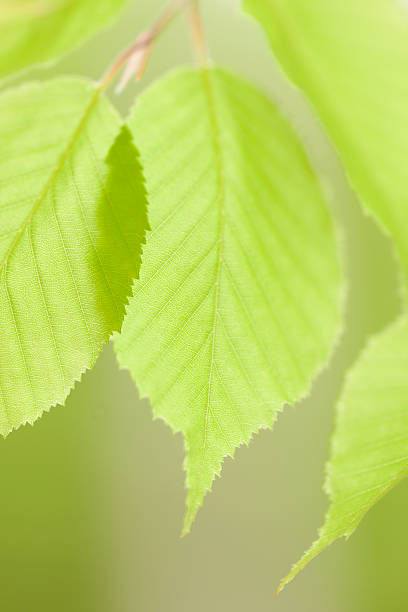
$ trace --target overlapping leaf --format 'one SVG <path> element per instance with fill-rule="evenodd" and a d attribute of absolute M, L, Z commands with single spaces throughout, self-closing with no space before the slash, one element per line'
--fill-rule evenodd
<path fill-rule="evenodd" d="M 148 187 L 152 231 L 148 236 L 140 278 L 136 284 L 121 335 L 114 340 L 121 365 L 128 367 L 142 392 L 150 398 L 155 416 L 165 419 L 175 431 L 182 431 L 185 438 L 188 497 L 184 531 L 188 530 L 215 476 L 220 473 L 223 459 L 263 427 L 271 427 L 284 403 L 292 403 L 306 393 L 317 369 L 327 358 L 339 321 L 339 266 L 331 222 L 320 188 L 295 135 L 270 101 L 250 85 L 220 69 L 196 71 L 185 70 L 164 79 L 143 95 L 132 112 L 129 126 L 137 138 Z"/>
<path fill-rule="evenodd" d="M 375 214 L 395 242 L 406 280 L 408 271 L 408 224 L 406 155 L 408 150 L 408 17 L 406 4 L 392 0 L 345 0 L 338 2 L 291 0 L 244 0 L 244 5 L 264 26 L 274 51 L 288 74 L 309 96 L 339 151 L 351 181 L 368 209 Z M 403 320 L 380 335 L 367 349 L 349 378 L 341 402 L 326 486 L 331 499 L 331 505 L 318 541 L 294 569 L 285 582 L 328 544 L 340 536 L 349 536 L 368 509 L 405 475 L 408 469 L 408 438 L 406 369 L 408 353 L 408 325 L 405 315 Z"/>
<path fill-rule="evenodd" d="M 32 422 L 51 406 L 64 401 L 73 384 L 85 369 L 92 366 L 101 348 L 113 331 L 120 329 L 127 297 L 140 266 L 141 246 L 146 226 L 145 192 L 136 150 L 128 129 L 120 130 L 120 119 L 110 104 L 92 84 L 82 80 L 60 79 L 48 83 L 28 85 L 8 92 L 0 97 L 0 279 L 0 433 L 4 434 L 26 422 Z"/>
<path fill-rule="evenodd" d="M 0 79 L 17 71 L 32 65 L 54 60 L 74 47 L 102 27 L 108 24 L 120 11 L 128 0 L 0 0 Z"/>

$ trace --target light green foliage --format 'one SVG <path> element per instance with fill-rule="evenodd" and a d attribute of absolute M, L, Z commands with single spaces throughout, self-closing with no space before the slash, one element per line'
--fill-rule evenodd
<path fill-rule="evenodd" d="M 285 579 L 281 588 L 295 576 L 305 565 L 334 540 L 342 536 L 349 537 L 368 510 L 391 488 L 408 474 L 408 412 L 407 408 L 408 388 L 408 326 L 405 318 L 374 338 L 350 373 L 338 409 L 337 421 L 330 462 L 327 467 L 325 490 L 330 497 L 331 503 L 318 539 Z"/>
<path fill-rule="evenodd" d="M 307 93 L 339 151 L 351 181 L 369 211 L 374 213 L 395 242 L 405 278 L 408 272 L 408 235 L 406 154 L 408 150 L 408 84 L 408 13 L 402 1 L 378 0 L 343 0 L 339 2 L 291 0 L 244 0 L 244 5 L 264 26 L 275 54 L 292 80 Z M 408 324 L 405 317 L 398 325 L 385 331 L 369 345 L 348 380 L 340 405 L 326 487 L 331 500 L 331 505 L 319 539 L 285 580 L 284 584 L 330 542 L 341 536 L 349 536 L 368 509 L 392 486 L 405 475 L 408 468 L 408 422 L 405 412 L 407 400 L 406 368 L 408 357 Z"/>
<path fill-rule="evenodd" d="M 124 314 L 124 305 L 140 266 L 141 244 L 146 226 L 145 192 L 139 163 L 129 130 L 120 130 L 120 119 L 109 103 L 92 84 L 82 80 L 61 79 L 41 84 L 30 84 L 2 95 L 0 99 L 0 139 L 2 144 L 0 163 L 0 433 L 4 434 L 26 422 L 32 422 L 51 406 L 64 401 L 74 383 L 85 369 L 93 365 L 102 346 L 114 330 L 119 330 Z"/>
<path fill-rule="evenodd" d="M 22 69 L 35 64 L 54 60 L 74 47 L 102 27 L 110 22 L 125 4 L 128 0 L 0 0 L 0 79 Z"/>
<path fill-rule="evenodd" d="M 150 201 L 149 215 L 152 228 L 145 248 L 140 280 L 136 283 L 121 335 L 114 340 L 121 364 L 129 368 L 142 393 L 149 397 L 156 417 L 160 417 L 185 436 L 188 497 L 184 531 L 188 531 L 203 498 L 221 468 L 223 460 L 261 428 L 271 427 L 284 403 L 292 403 L 307 392 L 311 379 L 328 355 L 339 321 L 339 266 L 331 222 L 320 188 L 295 135 L 270 101 L 250 85 L 220 69 L 196 71 L 184 70 L 164 79 L 140 97 L 128 123 L 140 148 Z"/>
<path fill-rule="evenodd" d="M 273 51 L 292 80 L 307 93 L 340 153 L 352 183 L 370 211 L 374 212 L 396 241 L 402 258 L 408 263 L 408 229 L 406 207 L 400 204 L 406 200 L 406 169 L 405 158 L 408 145 L 408 86 L 405 76 L 408 70 L 408 12 L 402 1 L 388 0 L 344 0 L 337 2 L 318 0 L 244 0 L 245 7 L 257 16 L 266 29 Z"/>

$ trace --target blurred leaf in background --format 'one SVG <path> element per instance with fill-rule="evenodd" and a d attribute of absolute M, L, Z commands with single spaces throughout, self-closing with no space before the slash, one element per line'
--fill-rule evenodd
<path fill-rule="evenodd" d="M 13 73 L 38 63 L 49 62 L 70 50 L 102 27 L 108 25 L 129 0 L 0 0 L 0 79 Z"/>

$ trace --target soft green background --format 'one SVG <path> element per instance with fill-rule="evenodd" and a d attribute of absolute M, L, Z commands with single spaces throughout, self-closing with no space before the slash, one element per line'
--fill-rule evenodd
<path fill-rule="evenodd" d="M 111 350 L 107 350 L 94 371 L 78 386 L 65 407 L 55 409 L 34 427 L 25 427 L 0 443 L 0 466 L 2 476 L 0 570 L 1 609 L 7 612 L 33 611 L 57 612 L 242 612 L 249 610 L 292 612 L 402 612 L 408 608 L 408 587 L 403 575 L 408 547 L 406 520 L 408 485 L 403 484 L 389 495 L 369 514 L 349 543 L 336 544 L 314 562 L 277 600 L 272 594 L 281 577 L 314 537 L 327 503 L 321 489 L 336 398 L 345 368 L 354 361 L 368 333 L 381 328 L 398 310 L 395 270 L 391 248 L 371 221 L 363 216 L 333 153 L 298 93 L 285 83 L 272 60 L 260 30 L 248 18 L 240 15 L 236 0 L 203 0 L 206 28 L 213 58 L 248 75 L 267 87 L 296 124 L 325 183 L 330 179 L 333 209 L 343 228 L 341 235 L 347 270 L 351 280 L 346 306 L 346 330 L 329 367 L 318 379 L 312 396 L 302 404 L 285 410 L 274 432 L 264 432 L 246 449 L 239 450 L 236 461 L 227 461 L 222 476 L 201 512 L 190 536 L 179 539 L 184 508 L 182 436 L 174 437 L 162 422 L 152 422 L 148 401 L 140 401 L 127 373 L 118 372 Z M 76 73 L 98 77 L 110 59 L 154 17 L 163 0 L 136 0 L 120 23 L 46 73 L 35 71 L 34 78 L 47 78 L 49 74 Z M 183 19 L 178 20 L 157 45 L 143 86 L 173 65 L 192 62 L 189 39 Z M 125 113 L 138 88 L 132 84 L 117 102 Z"/>

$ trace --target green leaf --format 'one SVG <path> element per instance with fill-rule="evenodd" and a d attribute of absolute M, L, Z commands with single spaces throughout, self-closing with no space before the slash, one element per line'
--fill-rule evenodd
<path fill-rule="evenodd" d="M 145 192 L 136 150 L 128 129 L 120 130 L 121 122 L 113 108 L 92 83 L 75 79 L 60 79 L 46 83 L 27 85 L 0 96 L 0 137 L 2 144 L 0 162 L 0 433 L 4 435 L 26 422 L 32 423 L 46 410 L 58 403 L 63 403 L 74 383 L 86 368 L 90 368 L 113 331 L 121 329 L 127 297 L 140 266 L 141 244 L 146 226 Z"/>
<path fill-rule="evenodd" d="M 290 77 L 310 98 L 340 154 L 351 182 L 369 211 L 373 213 L 395 242 L 405 278 L 408 272 L 408 213 L 405 205 L 407 188 L 406 155 L 408 148 L 408 89 L 406 76 L 408 69 L 408 22 L 407 7 L 401 2 L 386 0 L 344 0 L 337 2 L 322 0 L 293 0 L 286 2 L 279 0 L 244 0 L 244 5 L 263 25 L 277 58 Z M 319 539 L 283 581 L 281 588 L 324 547 L 338 537 L 349 536 L 368 509 L 405 475 L 408 468 L 408 426 L 403 407 L 408 397 L 405 374 L 408 346 L 408 323 L 405 316 L 396 326 L 385 331 L 370 344 L 350 375 L 341 400 L 326 485 L 331 505 Z"/>
<path fill-rule="evenodd" d="M 69 51 L 104 26 L 108 25 L 129 0 L 0 0 L 0 79 L 15 72 L 33 65 L 56 60 L 63 54 Z"/>
<path fill-rule="evenodd" d="M 330 498 L 331 503 L 318 539 L 295 566 L 281 584 L 279 591 L 321 551 L 338 538 L 343 536 L 348 538 L 371 507 L 408 474 L 408 413 L 407 409 L 408 387 L 407 373 L 408 363 L 408 325 L 405 318 L 375 337 L 363 353 L 356 365 L 350 372 L 339 403 L 335 435 L 333 441 L 331 457 L 327 470 L 325 489 Z"/>
<path fill-rule="evenodd" d="M 265 96 L 238 78 L 219 69 L 198 71 L 184 70 L 162 80 L 142 96 L 133 111 L 129 125 L 136 137 L 148 185 L 151 232 L 147 239 L 140 280 L 136 283 L 122 332 L 115 342 L 121 365 L 127 367 L 143 393 L 149 396 L 155 416 L 162 418 L 185 437 L 188 496 L 184 532 L 188 531 L 207 491 L 220 473 L 224 456 L 233 456 L 236 447 L 249 441 L 256 430 L 272 426 L 281 407 L 305 395 L 318 368 L 326 360 L 339 322 L 339 267 L 332 225 L 320 188 L 295 135 L 281 115 Z"/>
<path fill-rule="evenodd" d="M 244 0 L 244 6 L 259 19 L 264 26 L 274 52 L 288 75 L 310 98 L 338 150 L 353 185 L 369 210 L 373 212 L 396 241 L 405 265 L 408 269 L 407 237 L 408 231 L 406 207 L 400 205 L 406 199 L 406 173 L 405 154 L 408 144 L 408 87 L 406 80 L 408 65 L 408 12 L 401 1 L 389 0 L 343 0 L 339 2 L 328 2 L 324 0 L 265 0 Z"/>

